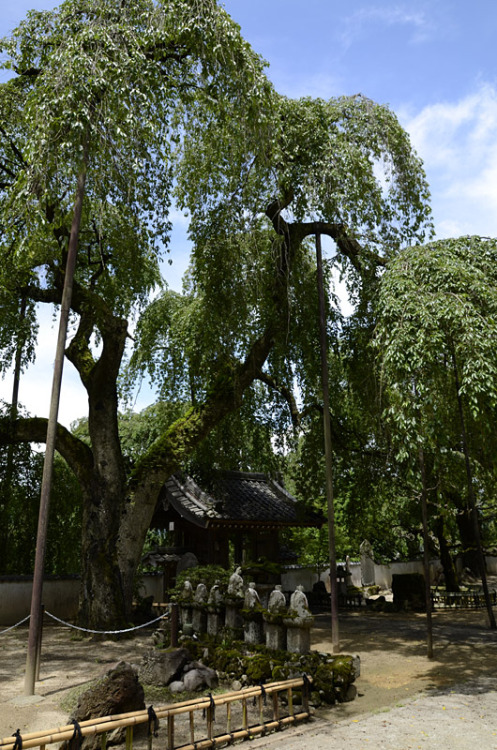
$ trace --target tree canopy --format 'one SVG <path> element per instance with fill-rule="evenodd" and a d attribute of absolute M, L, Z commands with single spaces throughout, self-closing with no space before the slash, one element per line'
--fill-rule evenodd
<path fill-rule="evenodd" d="M 376 341 L 380 354 L 385 397 L 385 416 L 391 425 L 397 459 L 411 473 L 411 481 L 420 483 L 419 455 L 423 456 L 430 488 L 432 528 L 444 548 L 444 536 L 460 537 L 460 547 L 467 565 L 479 571 L 483 563 L 471 561 L 479 549 L 480 524 L 485 532 L 485 519 L 491 520 L 495 513 L 495 433 L 493 426 L 497 401 L 497 366 L 493 344 L 497 331 L 496 261 L 497 243 L 492 238 L 464 237 L 458 239 L 438 241 L 423 247 L 408 248 L 392 261 L 382 280 L 379 299 Z"/>
<path fill-rule="evenodd" d="M 299 419 L 295 402 L 295 383 L 306 405 L 315 401 L 318 390 L 314 328 L 316 301 L 312 239 L 318 231 L 336 241 L 336 260 L 359 301 L 380 267 L 405 244 L 421 242 L 430 228 L 427 185 L 422 168 L 393 112 L 363 96 L 292 100 L 278 96 L 264 76 L 264 64 L 241 37 L 238 27 L 213 0 L 140 0 L 129 5 L 111 0 L 66 0 L 57 10 L 31 14 L 2 46 L 14 76 L 0 87 L 0 285 L 2 364 L 5 369 L 21 344 L 25 363 L 33 356 L 38 304 L 60 305 L 76 180 L 83 169 L 86 181 L 72 309 L 72 337 L 65 350 L 88 393 L 88 440 L 57 427 L 57 448 L 78 478 L 83 495 L 81 620 L 99 627 L 126 621 L 143 543 L 163 482 L 189 458 L 205 438 L 243 407 L 282 432 Z M 119 388 L 129 349 L 128 382 L 149 373 L 169 411 L 149 447 L 130 461 L 118 427 Z M 192 258 L 182 295 L 167 289 L 167 267 L 162 262 L 172 224 L 171 201 L 189 214 Z M 45 441 L 46 421 L 37 417 L 10 419 L 0 419 L 0 442 Z M 22 329 L 15 322 L 21 299 L 27 306 Z M 337 314 L 329 316 L 332 331 Z"/>

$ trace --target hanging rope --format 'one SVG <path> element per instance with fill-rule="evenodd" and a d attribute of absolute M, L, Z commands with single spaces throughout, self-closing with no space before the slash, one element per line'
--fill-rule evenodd
<path fill-rule="evenodd" d="M 69 623 L 59 618 L 48 611 L 44 613 L 62 625 L 83 632 L 94 634 L 110 634 L 114 635 L 128 633 L 147 627 L 167 617 L 167 614 L 161 615 L 153 620 L 143 624 L 122 630 L 97 630 L 85 628 Z"/>
<path fill-rule="evenodd" d="M 2 635 L 16 628 L 24 623 L 30 619 L 30 615 L 27 615 L 27 616 L 14 625 L 11 626 L 1 631 L 0 630 L 0 635 Z"/>

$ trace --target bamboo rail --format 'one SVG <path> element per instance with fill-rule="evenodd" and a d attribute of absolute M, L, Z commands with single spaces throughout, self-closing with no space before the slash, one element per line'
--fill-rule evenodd
<path fill-rule="evenodd" d="M 310 717 L 307 687 L 313 678 L 303 677 L 271 683 L 263 686 L 253 686 L 215 696 L 211 695 L 156 708 L 155 713 L 156 719 L 167 718 L 167 750 L 199 750 L 223 743 L 230 743 L 236 740 L 255 736 Z M 82 737 L 98 734 L 102 735 L 102 750 L 106 750 L 106 739 L 107 733 L 119 728 L 126 728 L 126 750 L 132 750 L 134 726 L 149 723 L 151 719 L 148 710 L 144 710 L 82 721 L 79 725 Z M 73 740 L 76 725 L 70 724 L 60 727 L 21 735 L 23 750 L 39 747 L 45 750 L 45 745 Z M 186 744 L 175 746 L 175 718 L 188 713 L 190 742 Z M 207 737 L 195 741 L 195 729 L 194 714 L 197 710 L 205 712 Z M 226 706 L 226 731 L 222 734 L 214 735 L 215 710 L 222 706 Z M 242 727 L 232 730 L 232 704 L 240 700 L 242 708 Z M 258 725 L 248 726 L 248 700 L 258 704 Z M 302 712 L 294 713 L 293 689 L 302 689 Z M 11 736 L 0 740 L 0 750 L 13 750 L 17 739 Z M 286 694 L 288 715 L 280 717 L 280 704 L 277 696 L 282 693 Z M 263 709 L 267 697 L 271 697 L 272 718 L 264 720 Z M 152 733 L 149 733 L 149 750 L 152 750 Z"/>

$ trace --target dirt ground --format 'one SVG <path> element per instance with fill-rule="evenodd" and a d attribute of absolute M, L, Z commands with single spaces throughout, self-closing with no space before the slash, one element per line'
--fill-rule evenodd
<path fill-rule="evenodd" d="M 470 747 L 478 742 L 478 750 L 497 750 L 497 632 L 488 630 L 484 611 L 456 610 L 434 612 L 434 659 L 426 659 L 425 618 L 419 614 L 374 613 L 363 609 L 340 613 L 340 644 L 342 652 L 358 654 L 361 660 L 361 674 L 356 683 L 358 694 L 354 701 L 318 711 L 310 723 L 253 742 L 248 747 L 283 747 L 287 750 L 304 747 L 339 749 L 347 747 L 362 748 L 435 748 L 446 742 L 447 748 Z M 8 737 L 19 728 L 22 733 L 61 726 L 68 721 L 67 698 L 72 689 L 100 675 L 121 659 L 138 664 L 144 652 L 151 648 L 150 632 L 138 631 L 139 635 L 131 640 L 115 641 L 76 640 L 73 632 L 59 625 L 48 625 L 44 631 L 41 673 L 35 696 L 24 697 L 24 672 L 28 629 L 23 626 L 0 636 L 0 737 Z M 312 647 L 321 651 L 331 651 L 329 616 L 320 614 L 316 619 Z M 444 740 L 443 731 L 448 731 L 452 741 Z"/>

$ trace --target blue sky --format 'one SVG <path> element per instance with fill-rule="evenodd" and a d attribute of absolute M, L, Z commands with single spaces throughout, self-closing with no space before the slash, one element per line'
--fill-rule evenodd
<path fill-rule="evenodd" d="M 383 104 L 388 104 L 410 134 L 413 144 L 424 163 L 431 190 L 435 228 L 438 237 L 474 234 L 497 237 L 497 58 L 495 52 L 497 36 L 497 4 L 491 0 L 410 0 L 405 2 L 392 0 L 350 0 L 340 3 L 335 0 L 224 0 L 225 9 L 240 25 L 244 36 L 269 63 L 268 75 L 279 92 L 291 97 L 309 96 L 326 98 L 361 93 Z M 38 367 L 45 366 L 46 378 L 37 369 L 36 386 L 26 384 L 20 398 L 35 413 L 43 413 L 33 405 L 48 402 L 48 396 L 41 395 L 50 387 L 50 364 L 55 346 L 55 333 L 48 325 L 43 327 Z M 0 36 L 7 35 L 30 8 L 51 8 L 57 4 L 48 0 L 0 0 Z M 66 424 L 85 413 L 85 395 L 70 370 L 66 367 L 61 405 L 61 421 Z M 183 235 L 179 231 L 173 244 L 173 285 L 177 286 L 187 256 Z M 0 383 L 0 397 L 9 399 L 10 383 Z"/>

